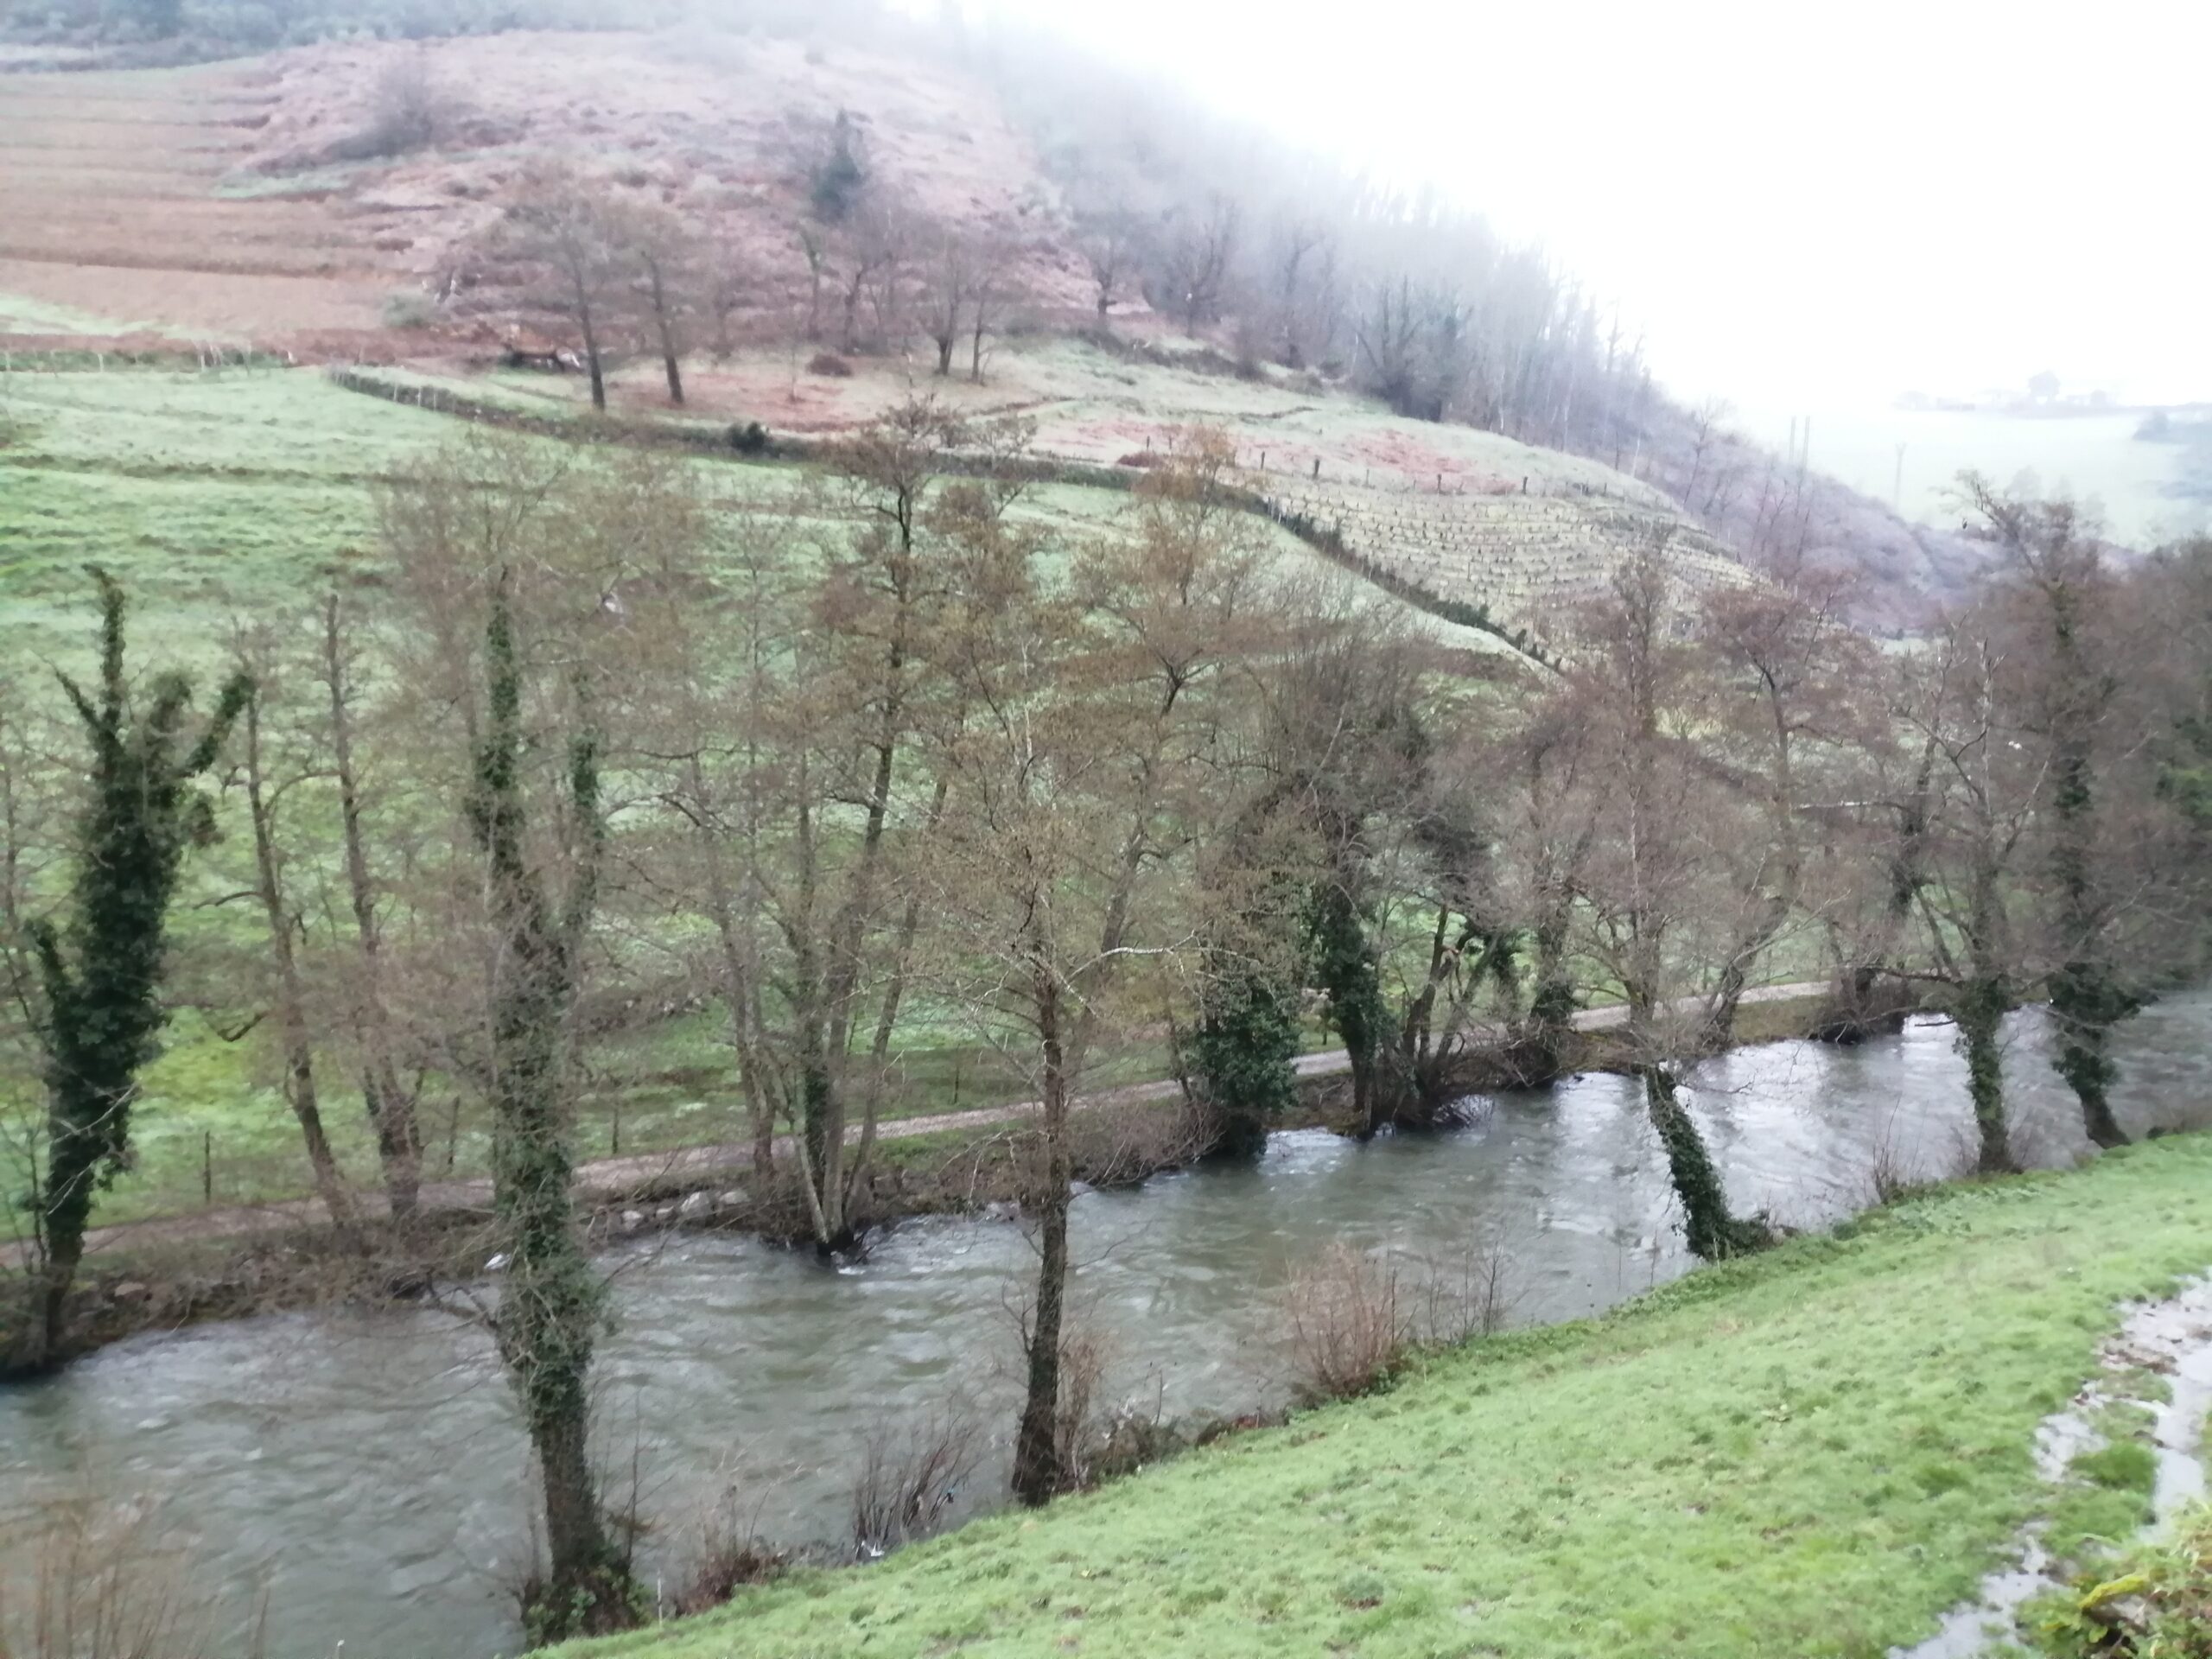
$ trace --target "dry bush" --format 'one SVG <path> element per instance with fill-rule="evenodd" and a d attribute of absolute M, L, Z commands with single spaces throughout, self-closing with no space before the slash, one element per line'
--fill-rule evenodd
<path fill-rule="evenodd" d="M 1210 1143 L 1205 1118 L 1185 1099 L 1089 1106 L 1070 1116 L 1069 1138 L 1071 1163 L 1079 1178 L 1097 1187 L 1133 1185 L 1161 1170 L 1182 1167 L 1199 1159 Z"/>
<path fill-rule="evenodd" d="M 1894 1117 L 1885 1122 L 1871 1148 L 1866 1175 L 1869 1205 L 1887 1205 L 1917 1192 L 1970 1179 L 1979 1169 L 1978 1147 L 1973 1133 L 1963 1125 L 1955 1128 L 1947 1143 L 1918 1160 L 1910 1160 L 1897 1135 Z"/>
<path fill-rule="evenodd" d="M 1387 1255 L 1367 1254 L 1342 1243 L 1332 1245 L 1318 1260 L 1294 1269 L 1284 1294 L 1283 1306 L 1294 1395 L 1307 1404 L 1353 1397 L 1371 1390 L 1397 1365 L 1411 1344 L 1411 1332 L 1403 1310 L 1398 1269 Z"/>
<path fill-rule="evenodd" d="M 759 1527 L 760 1502 L 757 1497 L 748 1504 L 741 1502 L 739 1483 L 728 1483 L 690 1530 L 683 1569 L 670 1611 L 678 1616 L 690 1616 L 725 1604 L 741 1589 L 768 1581 L 785 1571 L 792 1562 L 791 1554 L 763 1540 Z"/>
<path fill-rule="evenodd" d="M 1420 1341 L 1427 1347 L 1447 1346 L 1503 1330 L 1524 1295 L 1513 1256 L 1501 1239 L 1489 1237 L 1474 1240 L 1456 1257 L 1425 1259 L 1415 1297 L 1420 1308 L 1415 1325 Z"/>
<path fill-rule="evenodd" d="M 814 375 L 832 378 L 850 378 L 854 373 L 853 365 L 844 358 L 836 353 L 825 351 L 815 353 L 807 363 L 807 372 Z"/>
<path fill-rule="evenodd" d="M 963 1410 L 945 1408 L 910 1424 L 902 1433 L 885 1429 L 869 1436 L 852 1491 L 852 1535 L 855 1559 L 872 1560 L 943 1529 L 976 1463 L 979 1431 L 975 1420 Z"/>
<path fill-rule="evenodd" d="M 381 160 L 400 156 L 434 146 L 453 130 L 463 112 L 458 95 L 432 68 L 426 54 L 417 49 L 393 58 L 378 74 L 370 92 L 367 124 L 329 148 L 323 159 L 332 162 Z"/>
<path fill-rule="evenodd" d="M 223 1630 L 217 1611 L 178 1551 L 162 1544 L 156 1517 L 143 1508 L 73 1500 L 47 1505 L 29 1526 L 0 1541 L 0 1659 L 232 1659 L 264 1650 L 260 1629 L 242 1638 Z"/>
<path fill-rule="evenodd" d="M 1106 1438 L 1101 1427 L 1103 1387 L 1110 1352 L 1107 1341 L 1094 1331 L 1071 1324 L 1063 1330 L 1060 1355 L 1058 1415 L 1056 1433 L 1058 1459 L 1063 1491 L 1082 1491 L 1096 1483 L 1097 1454 Z"/>

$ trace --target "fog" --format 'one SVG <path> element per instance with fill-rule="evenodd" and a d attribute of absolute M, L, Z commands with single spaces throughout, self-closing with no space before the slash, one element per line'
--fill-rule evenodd
<path fill-rule="evenodd" d="M 1907 389 L 1951 397 L 2020 385 L 2040 369 L 2132 403 L 2212 397 L 2212 329 L 2201 311 L 2212 225 L 2202 212 L 2202 72 L 2212 54 L 2212 8 L 2172 3 L 2037 10 L 1953 3 L 1817 8 L 1578 3 L 1514 7 L 1449 0 L 1128 0 L 1107 8 L 1052 0 L 982 0 L 970 10 L 1052 26 L 1104 55 L 1183 84 L 1211 105 L 1409 185 L 1432 182 L 1518 238 L 1537 240 L 1645 333 L 1650 359 L 1677 395 L 1815 412 L 1878 408 Z"/>

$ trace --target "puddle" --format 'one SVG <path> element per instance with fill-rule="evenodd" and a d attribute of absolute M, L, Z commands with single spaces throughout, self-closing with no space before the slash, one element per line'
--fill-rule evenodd
<path fill-rule="evenodd" d="M 2170 1398 L 2153 1405 L 2152 1442 L 2157 1459 L 2152 1535 L 2162 1531 L 2187 1504 L 2205 1496 L 2207 1478 L 2199 1453 L 2206 1414 L 2212 1406 L 2212 1276 L 2192 1281 L 2171 1298 L 2132 1308 L 2118 1334 L 2100 1351 L 2100 1368 L 2109 1376 L 2144 1369 L 2166 1378 Z M 2022 1529 L 2012 1561 L 1985 1577 L 1976 1599 L 1947 1612 L 1935 1634 L 1910 1648 L 1891 1648 L 1888 1659 L 1977 1659 L 2017 1635 L 2015 1616 L 2023 1604 L 2059 1583 L 2041 1536 L 2046 1523 L 2037 1519 Z M 2050 1484 L 2058 1484 L 2074 1458 L 2104 1443 L 2093 1421 L 2113 1396 L 2101 1383 L 2092 1380 L 2068 1405 L 2037 1426 L 2034 1458 L 2039 1475 Z"/>

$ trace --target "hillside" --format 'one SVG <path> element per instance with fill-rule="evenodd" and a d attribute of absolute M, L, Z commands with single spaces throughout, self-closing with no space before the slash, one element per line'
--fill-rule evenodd
<path fill-rule="evenodd" d="M 370 359 L 451 378 L 484 376 L 514 338 L 564 340 L 568 327 L 491 236 L 520 179 L 550 157 L 585 168 L 617 198 L 671 216 L 702 270 L 687 314 L 689 413 L 817 435 L 864 419 L 929 377 L 915 314 L 930 302 L 931 249 L 950 237 L 991 251 L 1000 302 L 981 392 L 931 383 L 964 406 L 1033 416 L 1045 453 L 1113 465 L 1196 422 L 1224 424 L 1282 508 L 1338 531 L 1356 557 L 1541 637 L 1560 606 L 1597 584 L 1622 548 L 1663 532 L 1699 582 L 1739 580 L 1732 569 L 1810 563 L 1858 570 L 1860 620 L 1891 632 L 1913 625 L 1972 563 L 1956 537 L 1930 537 L 1827 480 L 1791 476 L 1742 440 L 1697 441 L 1632 360 L 1617 369 L 1621 391 L 1575 397 L 1571 360 L 1554 402 L 1482 418 L 1409 419 L 1361 365 L 1375 353 L 1353 290 L 1273 315 L 1261 266 L 1228 278 L 1211 318 L 1165 316 L 1197 228 L 1188 208 L 1100 209 L 1146 185 L 1141 157 L 1041 130 L 1003 70 L 891 35 L 878 48 L 691 25 L 656 32 L 520 32 L 410 42 L 324 44 L 176 70 L 0 75 L 0 349 L 251 348 L 312 362 Z M 868 202 L 842 222 L 821 223 L 810 193 L 842 118 L 867 167 Z M 665 408 L 639 326 L 616 340 L 618 397 L 635 412 Z M 1096 259 L 1100 237 L 1134 226 L 1130 265 L 1100 327 Z M 804 373 L 806 334 L 847 350 L 850 380 Z M 1546 351 L 1597 352 L 1590 317 L 1555 321 Z M 395 99 L 420 105 L 424 130 L 404 143 L 388 133 Z M 573 379 L 502 383 L 530 398 L 577 396 Z M 1185 159 L 1179 188 L 1196 190 L 1203 160 Z M 1241 259 L 1262 262 L 1261 236 L 1247 232 Z M 1078 330 L 1092 346 L 1052 344 Z"/>

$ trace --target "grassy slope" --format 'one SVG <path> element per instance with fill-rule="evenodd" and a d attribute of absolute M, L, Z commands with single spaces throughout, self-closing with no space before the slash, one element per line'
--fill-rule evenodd
<path fill-rule="evenodd" d="M 961 1653 L 965 1656 L 1357 1654 L 1366 1659 L 1479 1654 L 1523 1659 L 1868 1658 L 1929 1632 L 1940 1611 L 1968 1595 L 2022 1522 L 2050 1503 L 2030 1462 L 2032 1429 L 2083 1380 L 2120 1300 L 2152 1294 L 2212 1261 L 2212 1141 L 2190 1137 L 2112 1154 L 2087 1172 L 1953 1190 L 1901 1205 L 1834 1238 L 1806 1238 L 1752 1262 L 1704 1271 L 1599 1321 L 1513 1336 L 1436 1359 L 1384 1397 L 1319 1411 L 1034 1516 L 1001 1516 L 865 1570 L 801 1574 L 697 1621 L 569 1652 L 673 1659 Z"/>

